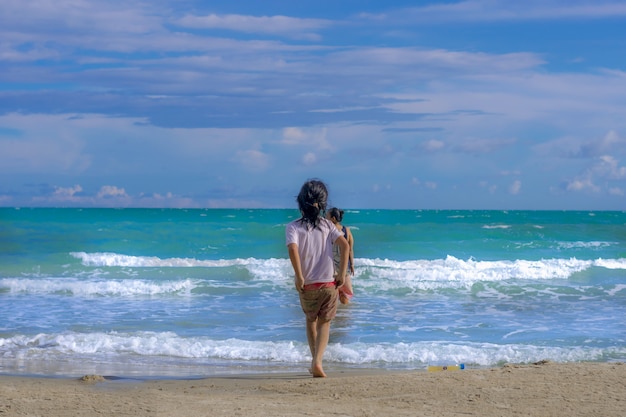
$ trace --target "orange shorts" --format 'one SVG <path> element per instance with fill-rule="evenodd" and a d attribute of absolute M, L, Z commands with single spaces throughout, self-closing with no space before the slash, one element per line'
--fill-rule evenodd
<path fill-rule="evenodd" d="M 299 293 L 301 307 L 308 321 L 316 321 L 318 318 L 324 321 L 332 320 L 336 315 L 338 304 L 338 292 L 334 285 L 333 286 L 304 291 Z"/>

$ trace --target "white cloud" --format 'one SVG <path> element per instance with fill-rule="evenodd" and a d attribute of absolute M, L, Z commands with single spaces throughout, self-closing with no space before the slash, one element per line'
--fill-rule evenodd
<path fill-rule="evenodd" d="M 425 188 L 433 190 L 437 189 L 438 185 L 436 182 L 432 181 L 427 181 L 421 182 L 418 178 L 414 177 L 411 180 L 411 184 L 414 186 L 422 186 L 422 184 Z"/>
<path fill-rule="evenodd" d="M 112 185 L 105 185 L 101 187 L 95 196 L 86 194 L 81 185 L 76 185 L 72 187 L 54 187 L 54 192 L 49 195 L 40 196 L 33 198 L 32 203 L 38 206 L 74 206 L 119 207 L 151 207 L 158 208 L 162 207 L 173 208 L 196 208 L 201 207 L 198 202 L 190 198 L 182 197 L 169 192 L 162 194 L 157 193 L 149 194 L 129 195 L 124 188 Z M 8 198 L 3 201 L 0 197 L 0 203 L 10 204 L 15 198 Z"/>
<path fill-rule="evenodd" d="M 595 140 L 590 141 L 582 145 L 581 153 L 585 156 L 595 156 L 620 151 L 624 152 L 626 149 L 626 139 L 622 138 L 615 130 L 610 130 L 605 136 Z"/>
<path fill-rule="evenodd" d="M 442 150 L 445 146 L 445 142 L 441 140 L 438 140 L 432 139 L 427 141 L 420 144 L 420 148 L 426 151 L 431 152 Z"/>
<path fill-rule="evenodd" d="M 455 146 L 454 148 L 463 152 L 470 153 L 490 153 L 498 150 L 505 147 L 509 147 L 517 142 L 513 139 L 494 139 L 474 138 L 470 138 L 464 140 L 460 143 Z"/>
<path fill-rule="evenodd" d="M 592 165 L 577 177 L 567 183 L 566 189 L 572 191 L 580 191 L 588 189 L 594 192 L 601 192 L 603 188 L 597 184 L 613 180 L 622 180 L 626 179 L 626 166 L 620 166 L 618 160 L 611 156 L 604 155 L 594 160 Z M 610 192 L 610 189 L 615 187 L 608 187 L 607 192 Z"/>
<path fill-rule="evenodd" d="M 590 178 L 579 178 L 571 181 L 567 183 L 566 189 L 569 191 L 582 191 L 586 189 L 595 192 L 599 192 L 600 188 L 594 184 Z"/>
<path fill-rule="evenodd" d="M 295 127 L 287 127 L 282 130 L 282 142 L 286 144 L 298 144 L 304 142 L 307 136 L 302 129 Z"/>
<path fill-rule="evenodd" d="M 82 121 L 78 119 L 71 119 L 66 115 L 24 114 L 11 113 L 0 116 L 0 126 L 13 128 L 17 133 L 15 138 L 0 140 L 0 172 L 13 173 L 47 173 L 54 172 L 79 173 L 83 172 L 90 166 L 92 159 L 91 155 L 85 153 L 85 143 L 80 134 Z"/>
<path fill-rule="evenodd" d="M 141 194 L 137 197 L 132 199 L 132 207 L 155 208 L 159 208 L 163 207 L 172 208 L 200 208 L 202 207 L 199 202 L 187 197 L 181 197 L 170 192 L 164 193 L 166 194 L 154 193 L 150 195 Z"/>
<path fill-rule="evenodd" d="M 522 184 L 520 180 L 515 180 L 509 187 L 509 193 L 513 195 L 516 195 L 520 193 L 521 187 Z"/>
<path fill-rule="evenodd" d="M 96 196 L 98 199 L 111 198 L 127 198 L 129 197 L 126 192 L 124 188 L 120 188 L 116 186 L 106 185 L 101 187 Z"/>
<path fill-rule="evenodd" d="M 80 193 L 84 190 L 83 189 L 80 185 L 76 185 L 73 187 L 56 187 L 54 191 L 54 197 L 62 199 L 66 198 L 71 199 L 75 194 Z"/>
<path fill-rule="evenodd" d="M 558 138 L 535 146 L 535 150 L 544 155 L 557 156 L 567 158 L 597 158 L 606 154 L 619 153 L 626 155 L 626 139 L 622 138 L 616 131 L 610 130 L 603 136 L 589 140 L 589 139 L 573 136 Z"/>
<path fill-rule="evenodd" d="M 262 201 L 251 199 L 244 199 L 226 198 L 224 199 L 209 199 L 202 202 L 201 207 L 210 208 L 260 208 L 267 207 L 267 203 Z"/>
<path fill-rule="evenodd" d="M 224 15 L 210 14 L 204 16 L 188 15 L 175 21 L 179 25 L 186 27 L 208 29 L 226 29 L 236 31 L 251 33 L 280 34 L 296 35 L 305 36 L 313 41 L 320 37 L 307 31 L 320 29 L 328 26 L 332 23 L 328 20 L 316 19 L 304 19 L 278 15 L 272 16 L 259 16 L 232 14 Z"/>
<path fill-rule="evenodd" d="M 477 190 L 480 178 L 492 178 L 495 172 L 506 176 L 498 190 L 518 193 L 523 181 L 525 198 L 536 198 L 539 183 L 548 187 L 569 178 L 568 190 L 594 190 L 620 195 L 625 177 L 626 140 L 617 132 L 626 132 L 626 72 L 602 67 L 608 64 L 621 65 L 610 38 L 591 31 L 593 42 L 574 39 L 552 51 L 556 40 L 545 25 L 546 45 L 529 38 L 515 48 L 501 49 L 508 39 L 488 39 L 483 35 L 499 25 L 481 25 L 464 39 L 449 31 L 442 37 L 421 37 L 449 27 L 416 24 L 422 19 L 508 20 L 514 26 L 516 19 L 561 19 L 579 15 L 581 20 L 598 16 L 623 17 L 623 1 L 445 1 L 409 10 L 393 10 L 394 4 L 375 6 L 390 12 L 366 27 L 351 11 L 344 20 L 304 19 L 287 16 L 252 16 L 245 4 L 234 6 L 241 14 L 208 14 L 218 9 L 205 4 L 169 1 L 3 0 L 0 4 L 0 76 L 6 87 L 0 101 L 0 172 L 7 179 L 0 184 L 0 194 L 15 196 L 48 192 L 46 198 L 98 205 L 97 197 L 108 203 L 193 206 L 191 199 L 205 191 L 192 186 L 203 188 L 207 178 L 225 177 L 223 190 L 243 190 L 256 181 L 319 164 L 330 175 L 352 183 L 343 186 L 355 195 L 367 194 L 368 183 L 415 176 L 413 185 L 428 188 Z M 50 184 L 78 183 L 88 191 L 59 187 L 52 193 Z M 410 185 L 403 179 L 395 200 L 381 203 L 396 205 Z M 320 40 L 318 44 L 291 42 L 285 37 L 310 37 Z M 601 55 L 587 45 L 600 43 L 608 39 Z M 417 169 L 415 154 L 421 150 L 433 153 L 420 159 Z M 386 168 L 372 180 L 372 165 Z M 148 189 L 145 194 L 126 194 L 126 190 Z M 398 43 L 396 28 L 409 36 Z M 455 206 L 458 195 L 448 194 L 448 203 Z M 564 30 L 573 30 L 578 26 L 562 22 Z M 201 204 L 222 204 L 228 197 Z M 485 182 L 483 193 L 497 188 Z M 572 63 L 574 57 L 584 57 L 584 63 Z M 247 204 L 235 198 L 230 204 Z"/>
<path fill-rule="evenodd" d="M 483 180 L 479 182 L 479 186 L 482 188 L 485 188 L 491 194 L 495 194 L 498 188 L 498 186 L 494 184 L 490 184 L 489 182 Z"/>
<path fill-rule="evenodd" d="M 236 154 L 236 161 L 245 169 L 249 171 L 259 172 L 264 171 L 268 169 L 270 165 L 270 159 L 269 155 L 258 150 L 246 150 L 244 151 L 238 151 Z"/>
<path fill-rule="evenodd" d="M 36 61 L 52 59 L 60 59 L 62 55 L 59 51 L 53 48 L 40 45 L 34 45 L 30 48 L 25 50 L 21 49 L 16 49 L 13 44 L 5 41 L 5 42 L 0 43 L 0 61 L 18 63 L 32 62 Z"/>
<path fill-rule="evenodd" d="M 317 162 L 317 158 L 316 154 L 312 152 L 309 152 L 305 154 L 302 159 L 302 163 L 306 166 L 310 166 L 316 163 Z"/>
<path fill-rule="evenodd" d="M 599 162 L 592 169 L 595 175 L 605 178 L 610 179 L 617 180 L 626 179 L 626 166 L 620 166 L 619 161 L 612 156 L 604 155 L 599 158 Z"/>
<path fill-rule="evenodd" d="M 607 17 L 626 16 L 626 5 L 623 1 L 565 0 L 468 0 L 442 4 L 436 4 L 404 10 L 406 16 L 421 21 L 474 21 L 478 22 L 487 21 L 536 20 L 589 19 Z"/>
<path fill-rule="evenodd" d="M 61 36 L 67 36 L 68 32 L 84 31 L 86 33 L 98 32 L 139 34 L 153 31 L 161 27 L 159 18 L 154 5 L 149 10 L 146 4 L 134 0 L 118 1 L 60 0 L 50 1 L 42 0 L 34 1 L 12 0 L 1 0 L 0 5 L 0 26 L 9 29 L 17 27 L 21 29 L 28 28 L 34 32 L 49 30 L 56 32 Z"/>
<path fill-rule="evenodd" d="M 599 157 L 594 160 L 591 166 L 578 176 L 567 183 L 566 188 L 568 190 L 575 191 L 590 190 L 594 192 L 600 192 L 604 189 L 598 184 L 604 184 L 610 181 L 622 180 L 626 179 L 626 166 L 620 166 L 618 160 L 611 156 L 605 155 Z M 607 187 L 606 191 L 609 192 L 616 187 Z"/>
<path fill-rule="evenodd" d="M 517 53 L 494 54 L 478 52 L 470 52 L 441 49 L 428 49 L 412 47 L 364 47 L 362 48 L 354 48 L 332 54 L 328 62 L 341 71 L 340 66 L 346 70 L 358 69 L 357 73 L 361 73 L 365 70 L 372 73 L 383 74 L 393 70 L 396 78 L 407 76 L 416 79 L 429 79 L 433 77 L 438 78 L 451 73 L 484 73 L 502 73 L 533 69 L 545 63 L 537 54 L 521 52 Z"/>
<path fill-rule="evenodd" d="M 293 127 L 282 128 L 282 136 L 281 143 L 288 145 L 306 145 L 306 147 L 311 147 L 319 150 L 332 151 L 334 148 L 329 142 L 327 138 L 328 132 L 328 128 L 310 128 L 306 129 Z"/>
<path fill-rule="evenodd" d="M 500 173 L 500 175 L 505 176 L 517 176 L 521 175 L 521 172 L 518 170 L 502 170 Z"/>

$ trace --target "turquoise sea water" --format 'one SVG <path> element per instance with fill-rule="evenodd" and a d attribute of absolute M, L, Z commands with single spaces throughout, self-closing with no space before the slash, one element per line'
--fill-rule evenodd
<path fill-rule="evenodd" d="M 284 242 L 284 226 L 299 215 L 296 210 L 68 209 L 0 209 L 0 373 L 72 376 L 92 373 L 125 377 L 188 377 L 261 372 L 302 372 L 310 361 L 301 313 Z M 510 211 L 435 211 L 347 210 L 344 219 L 355 237 L 355 296 L 352 305 L 341 307 L 333 323 L 324 365 L 327 371 L 343 367 L 425 369 L 428 364 L 464 363 L 469 367 L 497 366 L 507 362 L 526 363 L 545 359 L 559 361 L 626 361 L 626 212 Z"/>

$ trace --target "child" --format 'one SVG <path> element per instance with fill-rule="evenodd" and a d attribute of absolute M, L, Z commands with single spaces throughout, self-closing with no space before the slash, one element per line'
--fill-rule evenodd
<path fill-rule="evenodd" d="M 349 246 L 348 267 L 349 272 L 346 276 L 345 282 L 343 286 L 339 288 L 339 299 L 342 304 L 349 304 L 350 301 L 353 295 L 353 291 L 351 277 L 354 273 L 354 239 L 350 229 L 347 227 L 342 225 L 341 223 L 343 219 L 344 211 L 337 208 L 330 208 L 325 216 L 333 223 L 338 230 L 340 230 L 348 242 Z M 340 263 L 339 247 L 333 245 L 333 251 L 335 270 L 338 271 Z"/>
<path fill-rule="evenodd" d="M 349 245 L 341 233 L 324 215 L 327 203 L 328 194 L 326 185 L 321 180 L 310 180 L 304 183 L 297 198 L 301 218 L 291 222 L 286 226 L 286 242 L 290 259 L 295 275 L 295 287 L 299 294 L 301 307 L 306 317 L 306 334 L 312 357 L 310 372 L 315 377 L 326 377 L 322 364 L 323 357 L 329 338 L 331 320 L 335 317 L 337 309 L 338 289 L 344 283 L 347 269 Z M 338 272 L 334 274 L 333 257 L 333 244 L 338 245 L 340 252 L 340 263 Z"/>

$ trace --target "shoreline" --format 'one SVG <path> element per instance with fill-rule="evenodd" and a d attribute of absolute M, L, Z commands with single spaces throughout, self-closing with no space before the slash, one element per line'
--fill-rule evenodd
<path fill-rule="evenodd" d="M 145 375 L 129 375 L 123 376 L 110 374 L 86 374 L 78 376 L 74 375 L 42 374 L 0 373 L 0 381 L 5 379 L 48 380 L 74 381 L 79 380 L 86 382 L 138 383 L 160 381 L 184 381 L 223 380 L 231 379 L 240 380 L 261 380 L 313 378 L 311 374 L 301 367 L 296 370 L 264 371 L 220 373 L 205 375 L 182 375 L 178 376 L 160 375 L 155 376 Z M 376 368 L 355 368 L 333 367 L 328 365 L 324 368 L 330 377 L 338 377 L 363 375 L 372 376 L 390 374 L 417 373 L 427 373 L 427 369 L 398 369 Z M 481 366 L 481 368 L 466 368 L 469 369 L 492 369 Z"/>
<path fill-rule="evenodd" d="M 327 369 L 328 378 L 313 378 L 306 372 L 291 372 L 217 376 L 195 379 L 145 379 L 141 380 L 93 375 L 80 378 L 37 377 L 0 375 L 0 415 L 59 416 L 85 416 L 97 413 L 120 416 L 196 416 L 200 415 L 258 417 L 263 415 L 284 416 L 324 415 L 421 415 L 444 416 L 470 415 L 491 417 L 506 415 L 545 416 L 553 415 L 584 416 L 626 416 L 626 364 L 622 362 L 592 362 L 570 363 L 540 362 L 536 364 L 510 365 L 493 368 L 438 372 L 373 369 Z"/>

